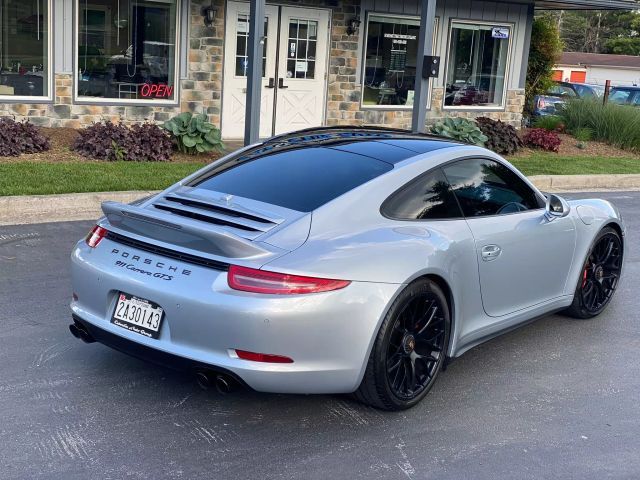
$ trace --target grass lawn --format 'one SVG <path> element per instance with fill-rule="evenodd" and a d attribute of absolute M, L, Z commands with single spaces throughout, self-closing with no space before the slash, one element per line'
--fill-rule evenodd
<path fill-rule="evenodd" d="M 42 161 L 34 162 L 20 159 L 4 163 L 0 162 L 0 196 L 13 195 L 52 194 L 84 192 L 139 190 L 160 190 L 172 184 L 205 165 L 206 161 L 156 162 L 108 162 L 77 160 L 46 162 Z M 508 159 L 527 176 L 551 174 L 560 175 L 583 174 L 640 174 L 640 157 L 611 157 L 583 155 L 579 156 L 563 156 L 553 153 L 536 152 L 526 156 L 516 156 Z"/>
<path fill-rule="evenodd" d="M 35 162 L 25 161 L 15 161 L 0 164 L 0 196 L 15 195 L 51 194 L 86 192 L 139 190 L 160 190 L 172 184 L 205 165 L 205 162 L 182 162 L 178 163 L 160 162 L 103 162 L 81 161 Z"/>
<path fill-rule="evenodd" d="M 523 157 L 518 156 L 509 158 L 510 162 L 528 176 L 537 175 L 566 175 L 589 174 L 640 174 L 640 157 L 612 157 L 583 155 L 579 156 L 560 156 L 554 153 L 536 153 L 529 156 Z"/>

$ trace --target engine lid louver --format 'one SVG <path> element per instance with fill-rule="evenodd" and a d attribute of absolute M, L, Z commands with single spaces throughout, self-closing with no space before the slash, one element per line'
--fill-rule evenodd
<path fill-rule="evenodd" d="M 153 208 L 178 216 L 186 217 L 201 222 L 221 227 L 236 235 L 252 240 L 269 231 L 282 223 L 284 219 L 248 210 L 233 204 L 222 205 L 211 200 L 196 198 L 189 196 L 172 193 L 160 198 L 152 203 Z"/>

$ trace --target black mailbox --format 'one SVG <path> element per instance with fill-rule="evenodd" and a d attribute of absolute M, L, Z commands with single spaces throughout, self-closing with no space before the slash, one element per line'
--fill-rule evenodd
<path fill-rule="evenodd" d="M 440 56 L 424 56 L 422 71 L 422 78 L 426 78 L 425 79 L 437 77 L 439 73 L 440 61 Z"/>

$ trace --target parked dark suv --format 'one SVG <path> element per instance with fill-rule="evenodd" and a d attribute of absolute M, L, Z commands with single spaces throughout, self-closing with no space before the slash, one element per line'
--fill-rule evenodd
<path fill-rule="evenodd" d="M 608 99 L 609 102 L 617 104 L 625 105 L 640 106 L 640 87 L 636 86 L 620 86 L 611 88 Z"/>
<path fill-rule="evenodd" d="M 565 103 L 567 99 L 574 98 L 594 98 L 601 97 L 604 93 L 604 87 L 599 85 L 594 85 L 583 83 L 555 82 L 553 86 L 543 95 L 539 95 L 534 98 L 534 105 L 533 116 L 555 115 L 557 112 L 557 108 Z"/>

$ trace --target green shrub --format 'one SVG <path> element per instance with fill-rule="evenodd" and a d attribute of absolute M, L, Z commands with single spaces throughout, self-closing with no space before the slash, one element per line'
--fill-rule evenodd
<path fill-rule="evenodd" d="M 484 135 L 488 138 L 485 145 L 488 149 L 500 154 L 513 154 L 523 145 L 515 128 L 509 124 L 491 119 L 487 117 L 477 117 L 476 123 Z"/>
<path fill-rule="evenodd" d="M 221 139 L 220 130 L 207 120 L 206 114 L 193 115 L 191 112 L 184 112 L 163 123 L 163 127 L 171 133 L 180 151 L 184 153 L 191 154 L 204 153 L 224 149 L 224 145 Z"/>
<path fill-rule="evenodd" d="M 640 109 L 632 106 L 624 106 L 610 103 L 604 104 L 599 100 L 574 99 L 567 102 L 563 109 L 561 114 L 568 131 L 575 132 L 582 129 L 589 129 L 592 133 L 592 139 L 602 141 L 620 148 L 630 150 L 640 150 Z"/>
<path fill-rule="evenodd" d="M 573 137 L 579 142 L 587 142 L 591 140 L 593 136 L 593 131 L 591 128 L 585 127 L 581 127 L 583 128 L 579 128 L 572 132 Z"/>
<path fill-rule="evenodd" d="M 542 128 L 549 131 L 561 132 L 564 131 L 565 127 L 564 119 L 560 116 L 554 115 L 547 116 L 541 116 L 536 118 L 533 123 L 533 127 L 538 128 Z"/>
<path fill-rule="evenodd" d="M 552 77 L 554 65 L 558 62 L 563 50 L 563 43 L 560 37 L 558 26 L 558 22 L 548 15 L 544 14 L 535 18 L 532 25 L 531 37 L 526 79 L 525 92 L 525 113 L 531 113 L 533 109 L 533 101 L 536 95 L 544 94 L 552 84 Z"/>
<path fill-rule="evenodd" d="M 480 129 L 475 122 L 464 118 L 453 118 L 449 117 L 436 123 L 431 128 L 431 132 L 437 135 L 475 145 L 484 146 L 488 138 Z"/>

